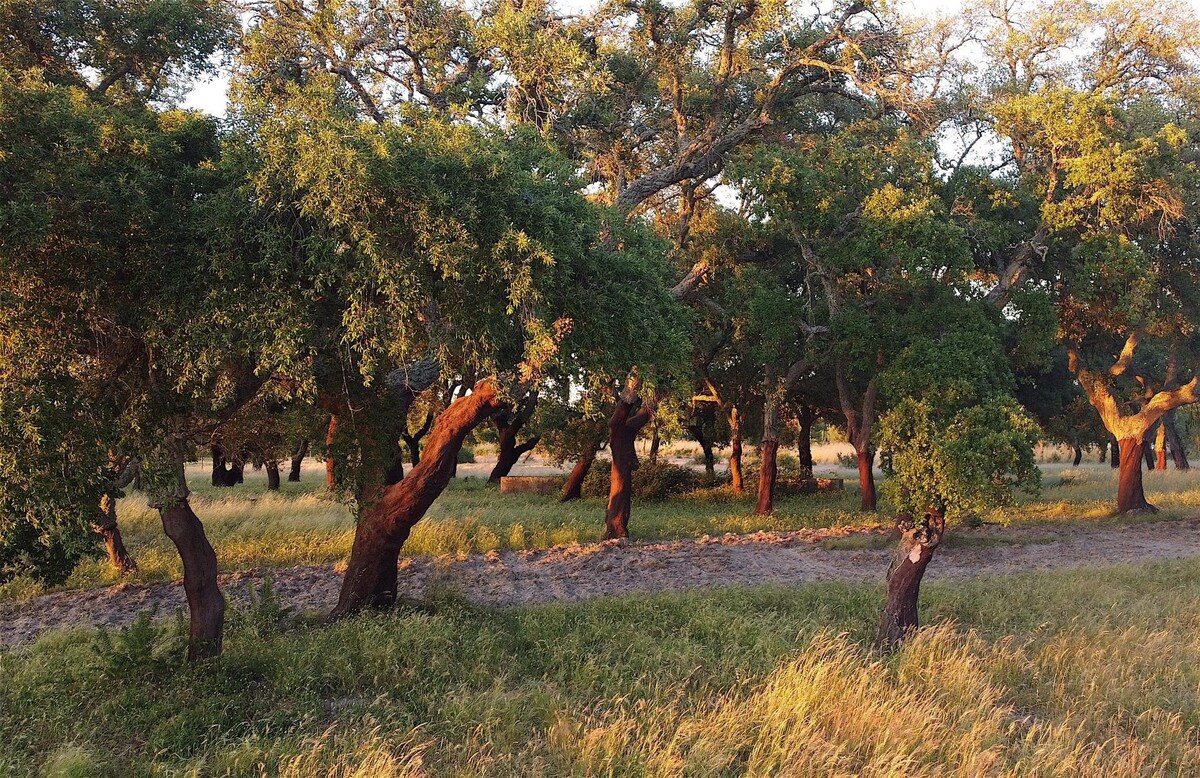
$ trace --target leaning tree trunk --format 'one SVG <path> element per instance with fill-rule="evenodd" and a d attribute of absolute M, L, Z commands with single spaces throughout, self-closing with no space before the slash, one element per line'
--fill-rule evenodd
<path fill-rule="evenodd" d="M 95 529 L 104 539 L 107 554 L 111 565 L 123 576 L 131 575 L 137 572 L 138 568 L 136 561 L 129 553 L 124 545 L 122 535 L 117 522 L 116 499 L 107 493 L 101 497 L 100 506 L 100 517 Z"/>
<path fill-rule="evenodd" d="M 433 427 L 420 464 L 412 468 L 402 481 L 383 488 L 376 499 L 368 499 L 359 517 L 350 558 L 337 605 L 332 615 L 339 617 L 370 607 L 380 608 L 393 606 L 397 595 L 397 567 L 400 550 L 412 529 L 446 487 L 453 476 L 455 461 L 465 439 L 476 426 L 504 407 L 494 381 L 486 380 L 476 385 L 472 393 L 456 400 L 438 417 Z"/>
<path fill-rule="evenodd" d="M 301 473 L 302 462 L 307 455 L 309 447 L 309 441 L 306 439 L 301 439 L 293 456 L 292 454 L 289 474 L 287 480 L 290 482 L 299 482 Z"/>
<path fill-rule="evenodd" d="M 189 606 L 190 632 L 188 659 L 194 661 L 217 656 L 221 653 L 222 646 L 225 603 L 217 583 L 217 561 L 215 553 L 205 534 L 203 526 L 185 497 L 171 502 L 159 508 L 161 519 L 166 533 L 176 547 L 183 563 L 185 595 Z"/>
<path fill-rule="evenodd" d="M 582 486 L 596 458 L 597 450 L 595 446 L 587 446 L 574 465 L 564 485 L 560 501 L 567 502 L 580 499 L 582 495 Z"/>
<path fill-rule="evenodd" d="M 1155 449 L 1156 454 L 1155 469 L 1162 471 L 1166 471 L 1166 426 L 1161 420 L 1157 427 Z"/>
<path fill-rule="evenodd" d="M 910 631 L 918 627 L 919 588 L 925 571 L 936 549 L 944 536 L 945 520 L 941 511 L 930 509 L 920 523 L 914 524 L 910 515 L 902 514 L 896 518 L 900 537 L 887 577 L 887 595 L 876 640 L 878 648 L 892 650 L 901 644 Z"/>
<path fill-rule="evenodd" d="M 773 513 L 773 500 L 777 477 L 778 423 L 775 400 L 768 394 L 764 407 L 763 435 L 760 445 L 760 465 L 757 502 L 755 510 L 755 515 L 769 515 Z"/>
<path fill-rule="evenodd" d="M 628 538 L 628 528 L 631 511 L 633 470 L 638 466 L 635 445 L 636 435 L 650 420 L 653 414 L 653 407 L 644 407 L 638 393 L 641 382 L 635 370 L 631 375 L 609 422 L 609 445 L 611 458 L 610 489 L 605 518 L 605 539 Z"/>
<path fill-rule="evenodd" d="M 874 479 L 874 452 L 869 445 L 865 445 L 861 448 L 856 448 L 856 455 L 861 491 L 861 499 L 860 510 L 865 511 L 875 511 L 877 507 L 877 496 Z"/>
<path fill-rule="evenodd" d="M 1152 513 L 1158 510 L 1147 501 L 1143 488 L 1142 468 L 1144 456 L 1145 439 L 1142 435 L 1136 437 L 1124 438 L 1119 441 L 1119 449 L 1120 455 L 1117 506 L 1117 513 Z"/>
<path fill-rule="evenodd" d="M 1190 465 L 1184 445 L 1175 423 L 1175 413 L 1173 410 L 1166 413 L 1161 420 L 1166 433 L 1166 440 L 1169 447 L 1176 470 L 1190 470 Z"/>
<path fill-rule="evenodd" d="M 744 493 L 743 467 L 742 463 L 743 453 L 742 421 L 739 409 L 735 406 L 730 409 L 729 419 L 731 435 L 731 448 L 729 464 L 732 488 L 736 493 Z"/>
<path fill-rule="evenodd" d="M 280 490 L 280 473 L 278 460 L 268 460 L 265 464 L 267 474 L 268 490 L 272 491 L 276 491 Z"/>

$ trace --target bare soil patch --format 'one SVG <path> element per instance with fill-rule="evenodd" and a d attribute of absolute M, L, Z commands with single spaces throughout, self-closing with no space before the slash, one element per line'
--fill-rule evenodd
<path fill-rule="evenodd" d="M 498 607 L 694 588 L 772 584 L 799 584 L 824 581 L 875 582 L 883 580 L 891 551 L 884 532 L 833 528 L 665 541 L 574 544 L 534 551 L 492 552 L 483 555 L 404 558 L 400 566 L 400 595 L 420 600 L 433 590 L 452 591 L 474 603 Z M 1129 525 L 1059 524 L 1039 527 L 955 529 L 929 569 L 928 578 L 934 580 L 1200 557 L 1200 518 Z M 47 630 L 80 627 L 120 628 L 145 611 L 167 618 L 186 605 L 181 584 L 129 585 L 54 593 L 25 600 L 0 603 L 0 645 L 22 645 Z M 244 605 L 268 576 L 280 604 L 299 613 L 330 610 L 337 599 L 342 573 L 333 566 L 301 566 L 233 573 L 222 576 L 221 587 L 235 606 Z"/>

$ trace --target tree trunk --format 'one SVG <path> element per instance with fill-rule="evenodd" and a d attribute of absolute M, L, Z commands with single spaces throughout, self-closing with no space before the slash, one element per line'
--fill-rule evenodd
<path fill-rule="evenodd" d="M 454 401 L 435 421 L 421 462 L 400 482 L 383 488 L 376 499 L 368 498 L 361 511 L 338 603 L 332 615 L 339 617 L 370 607 L 380 608 L 393 606 L 397 593 L 397 569 L 399 553 L 412 528 L 424 515 L 452 478 L 457 455 L 465 439 L 475 427 L 503 407 L 494 380 L 485 380 L 476 385 L 472 393 Z"/>
<path fill-rule="evenodd" d="M 1162 471 L 1166 471 L 1166 425 L 1160 420 L 1156 433 L 1156 442 L 1155 446 L 1156 456 L 1155 469 Z"/>
<path fill-rule="evenodd" d="M 277 460 L 268 460 L 265 464 L 267 474 L 268 490 L 272 491 L 276 491 L 280 490 L 280 472 Z"/>
<path fill-rule="evenodd" d="M 1118 469 L 1120 462 L 1120 448 L 1118 439 L 1114 436 L 1110 441 L 1109 445 L 1110 455 L 1110 467 L 1113 469 Z"/>
<path fill-rule="evenodd" d="M 210 447 L 211 461 L 211 475 L 210 482 L 213 487 L 222 487 L 227 485 L 225 482 L 225 463 L 219 446 L 214 445 Z"/>
<path fill-rule="evenodd" d="M 429 431 L 433 423 L 435 417 L 432 411 L 427 411 L 422 427 L 414 433 L 409 433 L 406 427 L 401 433 L 401 437 L 409 449 L 411 466 L 415 467 L 420 463 L 421 449 L 420 442 Z"/>
<path fill-rule="evenodd" d="M 1143 456 L 1145 461 L 1146 469 L 1151 471 L 1155 469 L 1156 463 L 1156 457 L 1150 427 L 1143 434 Z"/>
<path fill-rule="evenodd" d="M 591 441 L 581 452 L 564 485 L 560 501 L 567 502 L 580 499 L 582 495 L 582 486 L 595 460 L 599 446 L 599 441 Z"/>
<path fill-rule="evenodd" d="M 1101 444 L 1099 447 L 1099 454 L 1098 461 L 1102 465 L 1108 461 L 1108 455 L 1107 444 Z"/>
<path fill-rule="evenodd" d="M 1179 470 L 1190 470 L 1190 464 L 1188 460 L 1186 450 L 1175 423 L 1175 414 L 1173 410 L 1165 414 L 1161 420 L 1166 433 L 1166 441 L 1170 449 L 1175 468 Z"/>
<path fill-rule="evenodd" d="M 877 497 L 873 473 L 874 461 L 874 452 L 868 445 L 856 450 L 856 454 L 861 490 L 861 501 L 860 510 L 865 511 L 875 511 L 877 507 Z"/>
<path fill-rule="evenodd" d="M 731 450 L 729 463 L 732 487 L 735 492 L 744 493 L 743 469 L 742 462 L 743 452 L 742 423 L 740 411 L 735 406 L 731 408 L 729 420 L 731 432 Z"/>
<path fill-rule="evenodd" d="M 875 645 L 884 650 L 892 650 L 901 644 L 909 633 L 918 627 L 919 588 L 925 571 L 944 534 L 945 521 L 940 511 L 929 510 L 920 524 L 914 524 L 910 515 L 902 514 L 896 519 L 900 538 L 887 575 L 887 594 Z"/>
<path fill-rule="evenodd" d="M 124 545 L 122 536 L 117 522 L 116 499 L 105 493 L 100 500 L 100 519 L 95 528 L 98 533 L 104 538 L 105 545 L 110 564 L 123 576 L 131 575 L 137 572 L 138 568 L 136 561 L 129 553 Z"/>
<path fill-rule="evenodd" d="M 775 401 L 770 393 L 772 387 L 768 386 L 768 392 L 764 406 L 763 435 L 760 446 L 760 465 L 757 502 L 755 510 L 755 515 L 770 515 L 773 511 L 774 490 L 777 478 L 777 460 L 778 442 L 777 431 L 778 421 Z"/>
<path fill-rule="evenodd" d="M 217 583 L 217 561 L 215 553 L 205 534 L 202 524 L 185 497 L 175 499 L 159 509 L 165 532 L 177 548 L 184 567 L 184 589 L 189 608 L 190 620 L 189 661 L 196 661 L 221 654 L 225 603 Z"/>
<path fill-rule="evenodd" d="M 626 388 L 619 399 L 609 423 L 609 445 L 611 457 L 610 489 L 605 518 L 605 539 L 628 538 L 628 528 L 631 511 L 633 470 L 637 467 L 635 444 L 637 434 L 653 416 L 653 407 L 644 407 L 637 393 L 641 382 L 634 370 L 629 378 Z"/>
<path fill-rule="evenodd" d="M 521 457 L 536 447 L 541 437 L 535 436 L 521 445 L 517 443 L 518 435 L 531 418 L 536 407 L 537 393 L 530 393 L 520 404 L 515 411 L 503 411 L 492 419 L 498 433 L 499 447 L 497 462 L 489 477 L 489 483 L 499 483 L 501 478 L 507 476 Z"/>
<path fill-rule="evenodd" d="M 309 447 L 309 441 L 306 439 L 301 439 L 294 454 L 291 456 L 291 464 L 288 479 L 289 482 L 299 482 L 300 480 L 302 462 L 307 455 Z"/>
<path fill-rule="evenodd" d="M 812 428 L 817 416 L 806 408 L 801 408 L 797 415 L 798 424 L 797 443 L 798 459 L 801 478 L 811 478 L 813 471 L 812 436 Z"/>
<path fill-rule="evenodd" d="M 326 439 L 325 459 L 326 479 L 326 485 L 327 491 L 332 492 L 336 491 L 337 487 L 337 482 L 335 469 L 335 455 L 333 450 L 338 434 L 338 416 L 331 413 L 328 425 Z"/>
<path fill-rule="evenodd" d="M 1154 513 L 1158 510 L 1147 501 L 1143 490 L 1142 467 L 1144 455 L 1145 439 L 1143 435 L 1138 437 L 1124 438 L 1119 441 L 1119 450 L 1120 454 L 1117 508 L 1117 513 Z"/>
<path fill-rule="evenodd" d="M 1083 454 L 1080 445 L 1074 443 L 1073 450 L 1074 450 L 1073 465 L 1075 467 L 1079 467 L 1081 463 Z"/>
<path fill-rule="evenodd" d="M 658 464 L 659 451 L 661 443 L 661 437 L 658 423 L 655 421 L 652 431 L 652 438 L 648 456 L 650 464 Z"/>

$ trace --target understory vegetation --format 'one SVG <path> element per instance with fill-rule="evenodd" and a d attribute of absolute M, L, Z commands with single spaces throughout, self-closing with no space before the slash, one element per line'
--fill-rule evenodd
<path fill-rule="evenodd" d="M 268 595 L 251 612 L 234 612 L 220 662 L 192 667 L 182 663 L 183 622 L 139 626 L 101 638 L 89 633 L 54 633 L 27 650 L 0 652 L 0 775 L 251 775 L 373 777 L 436 775 L 887 775 L 1188 775 L 1200 768 L 1200 659 L 1194 635 L 1200 619 L 1200 562 L 1189 561 L 1072 572 L 1019 575 L 928 587 L 923 600 L 931 624 L 891 657 L 870 650 L 880 587 L 828 585 L 673 594 L 495 611 L 444 598 L 424 609 L 358 617 L 327 627 L 284 622 Z"/>

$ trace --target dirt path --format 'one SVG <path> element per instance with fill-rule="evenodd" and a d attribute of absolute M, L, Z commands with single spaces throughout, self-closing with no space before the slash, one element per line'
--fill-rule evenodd
<path fill-rule="evenodd" d="M 400 594 L 420 599 L 431 589 L 452 590 L 474 602 L 492 606 L 508 606 L 559 600 L 575 601 L 608 595 L 733 585 L 792 584 L 821 581 L 874 582 L 883 578 L 891 551 L 884 535 L 835 529 L 772 533 L 643 543 L 571 545 L 536 551 L 491 553 L 464 558 L 406 558 L 401 562 Z M 929 578 L 940 579 L 1174 559 L 1200 556 L 1200 518 L 1119 527 L 1070 524 L 1021 529 L 992 527 L 956 530 L 930 567 Z M 146 610 L 168 617 L 185 604 L 181 585 L 175 584 L 129 585 L 49 594 L 22 601 L 0 603 L 0 646 L 28 643 L 44 630 L 83 626 L 119 627 Z M 336 602 L 341 575 L 330 566 L 306 566 L 223 575 L 222 588 L 235 604 L 244 604 L 267 572 L 281 604 L 298 611 L 326 611 Z"/>

